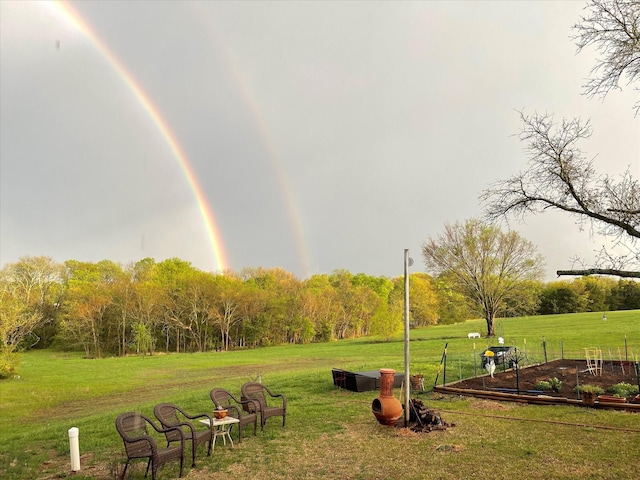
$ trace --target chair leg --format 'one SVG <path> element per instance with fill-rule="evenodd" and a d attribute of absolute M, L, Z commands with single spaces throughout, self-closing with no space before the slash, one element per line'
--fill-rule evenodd
<path fill-rule="evenodd" d="M 122 472 L 120 476 L 120 480 L 124 480 L 125 478 L 126 473 L 128 466 L 129 460 L 128 458 L 125 464 L 124 470 Z"/>
<path fill-rule="evenodd" d="M 150 465 L 155 465 L 155 462 L 152 461 L 154 460 L 150 457 L 147 464 L 147 468 L 146 469 L 144 478 L 146 478 L 148 474 Z M 152 479 L 155 480 L 155 474 L 153 471 L 153 467 L 152 469 Z"/>
<path fill-rule="evenodd" d="M 158 465 L 156 461 L 154 460 L 152 463 L 152 480 L 156 480 L 157 471 L 158 469 Z M 145 476 L 146 478 L 146 473 Z"/>

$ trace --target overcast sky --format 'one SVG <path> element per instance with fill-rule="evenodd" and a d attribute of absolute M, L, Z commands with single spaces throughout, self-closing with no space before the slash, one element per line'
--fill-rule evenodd
<path fill-rule="evenodd" d="M 611 93 L 604 101 L 582 97 L 581 88 L 598 55 L 591 49 L 578 54 L 570 36 L 586 4 L 580 1 L 480 2 L 173 2 L 169 1 L 44 3 L 0 1 L 0 264 L 16 261 L 23 256 L 49 256 L 57 261 L 110 259 L 124 264 L 147 257 L 185 259 L 204 271 L 250 267 L 282 267 L 302 278 L 339 269 L 391 277 L 403 274 L 403 249 L 408 248 L 416 263 L 411 271 L 424 271 L 421 243 L 443 231 L 443 225 L 483 215 L 477 196 L 491 183 L 525 169 L 524 146 L 515 135 L 520 129 L 518 110 L 556 113 L 556 118 L 590 118 L 595 132 L 581 147 L 602 173 L 621 173 L 628 167 L 640 178 L 640 119 L 633 117 L 634 90 Z M 547 280 L 553 279 L 555 270 L 569 268 L 575 254 L 589 258 L 605 241 L 579 230 L 570 216 L 548 213 L 509 225 L 535 244 L 547 260 Z M 215 217 L 221 251 L 216 257 L 193 182 Z M 184 170 L 189 164 L 193 175 L 191 182 Z"/>

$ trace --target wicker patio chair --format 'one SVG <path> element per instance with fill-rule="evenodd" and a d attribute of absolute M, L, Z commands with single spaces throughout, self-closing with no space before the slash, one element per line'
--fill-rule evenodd
<path fill-rule="evenodd" d="M 258 401 L 260 406 L 261 426 L 261 430 L 263 430 L 267 419 L 273 416 L 282 416 L 282 426 L 285 427 L 286 417 L 287 401 L 285 396 L 281 394 L 275 394 L 271 392 L 269 388 L 258 382 L 249 382 L 241 386 L 241 400 L 254 400 Z M 273 404 L 276 398 L 279 398 L 277 407 Z M 267 398 L 271 398 L 272 405 L 269 405 Z M 251 411 L 251 405 L 244 406 Z"/>
<path fill-rule="evenodd" d="M 159 466 L 173 460 L 180 460 L 180 472 L 178 476 L 182 477 L 184 457 L 184 437 L 180 429 L 174 427 L 167 429 L 158 427 L 148 417 L 136 412 L 127 412 L 119 415 L 116 420 L 116 428 L 123 441 L 127 458 L 124 469 L 120 478 L 124 480 L 130 460 L 148 458 L 147 467 L 145 473 L 145 479 L 151 465 L 152 480 L 156 480 L 157 471 Z M 165 433 L 169 430 L 175 431 L 177 438 L 180 442 L 180 446 L 166 447 L 158 447 L 157 443 L 150 433 L 149 424 L 157 433 Z"/>
<path fill-rule="evenodd" d="M 195 467 L 196 452 L 198 445 L 209 442 L 207 456 L 210 456 L 212 448 L 213 430 L 213 426 L 211 416 L 205 413 L 204 414 L 190 415 L 178 406 L 167 403 L 161 403 L 154 406 L 154 414 L 156 417 L 165 428 L 174 427 L 180 429 L 185 440 L 190 440 L 192 445 L 192 467 Z M 168 446 L 173 442 L 180 440 L 180 435 L 174 430 L 164 432 Z M 196 429 L 195 425 L 188 420 L 201 419 L 209 419 L 209 426 L 205 429 Z M 202 426 L 204 427 L 204 424 L 197 422 Z"/>
<path fill-rule="evenodd" d="M 243 427 L 252 423 L 254 427 L 254 436 L 257 432 L 257 423 L 259 408 L 259 403 L 253 400 L 239 400 L 227 390 L 220 388 L 215 388 L 210 391 L 210 397 L 216 409 L 220 407 L 228 410 L 228 416 L 234 417 L 239 419 L 238 430 L 238 438 L 240 443 L 242 440 L 242 431 Z"/>

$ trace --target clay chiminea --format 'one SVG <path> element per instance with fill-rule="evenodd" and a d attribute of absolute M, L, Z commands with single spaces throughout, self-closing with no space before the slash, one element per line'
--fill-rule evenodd
<path fill-rule="evenodd" d="M 393 389 L 395 370 L 391 369 L 380 369 L 380 394 L 372 403 L 372 412 L 381 425 L 394 426 L 402 415 L 403 411 L 402 405 L 398 399 L 393 396 Z"/>

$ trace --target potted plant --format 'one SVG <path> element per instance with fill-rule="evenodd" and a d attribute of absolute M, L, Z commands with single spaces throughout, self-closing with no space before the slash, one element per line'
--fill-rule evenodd
<path fill-rule="evenodd" d="M 581 398 L 583 403 L 591 405 L 595 404 L 595 398 L 596 396 L 604 393 L 604 389 L 598 386 L 588 384 L 584 384 L 576 387 L 575 391 L 580 393 Z"/>

